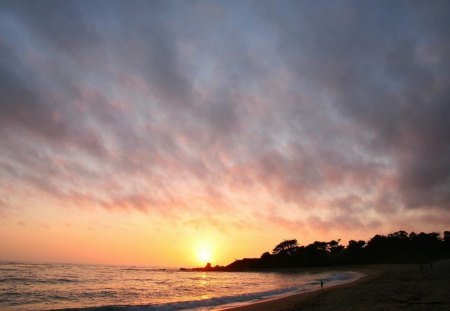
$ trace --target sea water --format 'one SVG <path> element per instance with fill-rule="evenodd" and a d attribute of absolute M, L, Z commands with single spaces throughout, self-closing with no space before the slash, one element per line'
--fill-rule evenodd
<path fill-rule="evenodd" d="M 127 266 L 79 265 L 71 264 L 43 264 L 1 263 L 0 268 L 0 310 L 47 310 L 76 308 L 82 310 L 127 310 L 142 311 L 153 310 L 157 311 L 188 310 L 208 310 L 217 309 L 232 304 L 242 304 L 269 298 L 314 290 L 320 288 L 320 280 L 324 281 L 326 287 L 354 280 L 361 277 L 360 273 L 348 271 L 312 273 L 301 272 L 186 272 L 177 270 Z"/>

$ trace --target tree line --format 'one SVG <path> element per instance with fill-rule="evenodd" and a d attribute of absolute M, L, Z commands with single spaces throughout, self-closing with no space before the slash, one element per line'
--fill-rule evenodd
<path fill-rule="evenodd" d="M 331 266 L 357 264 L 394 263 L 426 263 L 444 258 L 450 258 L 450 231 L 445 231 L 442 237 L 438 232 L 426 233 L 410 233 L 402 230 L 386 235 L 376 235 L 367 241 L 361 240 L 350 240 L 347 246 L 340 245 L 340 240 L 334 240 L 327 242 L 317 241 L 305 246 L 299 245 L 296 239 L 284 240 L 274 247 L 271 253 L 266 251 L 260 258 L 249 258 L 238 260 L 223 268 L 227 270 L 265 269 L 269 268 L 324 266 Z"/>

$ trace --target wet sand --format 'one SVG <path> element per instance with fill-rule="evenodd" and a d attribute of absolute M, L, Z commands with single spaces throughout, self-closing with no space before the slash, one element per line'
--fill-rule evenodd
<path fill-rule="evenodd" d="M 353 282 L 329 288 L 325 284 L 324 289 L 308 293 L 300 294 L 229 309 L 229 311 L 299 311 L 303 310 L 318 311 L 330 311 L 359 310 L 363 311 L 424 310 L 450 311 L 450 260 L 435 262 L 432 267 L 425 265 L 422 272 L 419 264 L 405 265 L 375 265 L 343 267 L 342 270 L 362 272 L 368 276 Z"/>

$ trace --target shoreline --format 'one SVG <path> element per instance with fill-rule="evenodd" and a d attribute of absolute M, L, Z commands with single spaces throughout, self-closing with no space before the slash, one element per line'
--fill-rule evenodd
<path fill-rule="evenodd" d="M 213 310 L 234 311 L 322 311 L 326 310 L 341 311 L 355 310 L 374 311 L 382 310 L 387 311 L 399 310 L 446 311 L 450 310 L 450 297 L 447 292 L 450 285 L 450 259 L 444 259 L 425 266 L 418 264 L 383 264 L 342 267 L 336 270 L 354 271 L 366 274 L 366 276 L 351 282 L 309 292 L 296 294 L 285 297 L 275 298 L 263 301 L 255 301 L 246 305 L 231 307 L 218 308 Z"/>
<path fill-rule="evenodd" d="M 298 305 L 307 300 L 318 295 L 341 288 L 353 287 L 370 281 L 380 276 L 382 272 L 378 270 L 367 268 L 363 266 L 350 266 L 346 267 L 333 267 L 332 270 L 316 268 L 317 270 L 328 271 L 352 271 L 364 274 L 362 277 L 352 281 L 328 286 L 325 283 L 323 289 L 319 288 L 306 292 L 291 294 L 286 296 L 270 298 L 259 301 L 254 301 L 247 304 L 235 306 L 223 307 L 212 309 L 214 311 L 256 311 L 260 310 L 267 311 L 292 310 Z"/>

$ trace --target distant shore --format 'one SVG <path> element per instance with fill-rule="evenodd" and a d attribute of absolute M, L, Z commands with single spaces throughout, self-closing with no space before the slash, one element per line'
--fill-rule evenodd
<path fill-rule="evenodd" d="M 218 310 L 237 311 L 318 311 L 331 310 L 335 311 L 354 310 L 377 310 L 392 311 L 401 309 L 408 310 L 450 310 L 450 297 L 447 292 L 450 287 L 450 260 L 442 260 L 430 265 L 419 266 L 419 264 L 373 265 L 342 267 L 337 270 L 357 271 L 367 275 L 357 281 L 327 288 L 326 283 L 323 290 L 319 289 L 315 291 L 251 304 L 243 306 Z"/>

